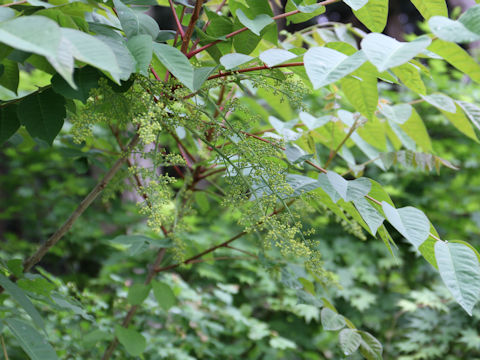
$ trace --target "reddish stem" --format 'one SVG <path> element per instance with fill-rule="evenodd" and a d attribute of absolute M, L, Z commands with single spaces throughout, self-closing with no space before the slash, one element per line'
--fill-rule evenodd
<path fill-rule="evenodd" d="M 177 31 L 179 32 L 182 39 L 182 41 L 185 35 L 181 22 L 179 19 L 175 9 L 175 7 L 172 0 L 169 0 L 170 7 L 176 23 L 177 27 Z"/>
<path fill-rule="evenodd" d="M 159 76 L 156 72 L 152 66 L 150 66 L 150 70 L 154 76 L 157 81 L 161 81 L 161 80 Z"/>
<path fill-rule="evenodd" d="M 208 78 L 208 80 L 210 80 L 222 77 L 228 76 L 233 74 L 250 72 L 255 71 L 270 69 L 278 68 L 282 68 L 300 66 L 304 66 L 304 62 L 295 62 L 293 63 L 289 63 L 277 65 L 270 67 L 267 65 L 252 67 L 233 71 L 221 72 L 218 74 L 213 75 Z"/>
<path fill-rule="evenodd" d="M 196 0 L 195 7 L 191 16 L 190 21 L 184 36 L 181 49 L 182 53 L 186 54 L 188 50 L 188 47 L 189 43 L 194 31 L 195 25 L 197 23 L 204 0 Z"/>

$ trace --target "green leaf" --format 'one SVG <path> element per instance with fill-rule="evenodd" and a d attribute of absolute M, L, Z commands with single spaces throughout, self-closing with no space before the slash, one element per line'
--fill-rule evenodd
<path fill-rule="evenodd" d="M 260 14 L 256 16 L 253 20 L 248 18 L 242 10 L 239 9 L 236 11 L 236 15 L 239 21 L 246 27 L 255 34 L 259 36 L 262 29 L 263 29 L 268 25 L 274 21 L 273 18 L 265 14 Z"/>
<path fill-rule="evenodd" d="M 322 116 L 319 118 L 315 117 L 310 114 L 306 112 L 302 111 L 299 115 L 300 119 L 304 125 L 309 129 L 307 130 L 313 130 L 318 128 L 324 125 L 330 121 L 332 117 L 327 115 L 328 116 Z"/>
<path fill-rule="evenodd" d="M 395 208 L 386 202 L 382 200 L 382 208 L 387 219 L 393 227 L 418 249 L 419 246 L 429 237 L 430 223 L 428 219 L 422 211 L 413 207 L 405 207 L 398 209 Z"/>
<path fill-rule="evenodd" d="M 70 45 L 70 51 L 74 58 L 95 67 L 110 73 L 114 80 L 119 81 L 120 69 L 115 55 L 111 48 L 103 42 L 95 37 L 77 30 L 65 28 L 61 28 L 61 32 L 63 37 L 69 41 Z"/>
<path fill-rule="evenodd" d="M 264 62 L 267 66 L 271 67 L 285 62 L 295 58 L 299 56 L 289 51 L 281 49 L 268 49 L 260 54 L 259 56 L 260 60 Z"/>
<path fill-rule="evenodd" d="M 339 334 L 339 340 L 340 346 L 344 354 L 348 356 L 352 354 L 357 351 L 359 347 L 362 340 L 361 336 L 357 330 L 347 328 L 342 330 Z"/>
<path fill-rule="evenodd" d="M 410 63 L 406 63 L 392 69 L 393 73 L 401 80 L 401 82 L 411 90 L 419 94 L 426 95 L 426 88 L 424 83 L 421 77 L 419 69 L 415 66 Z"/>
<path fill-rule="evenodd" d="M 360 351 L 363 356 L 368 360 L 381 360 L 384 358 L 382 357 L 383 349 L 382 344 L 374 337 L 370 333 L 362 331 L 359 331 L 362 339 L 360 346 Z"/>
<path fill-rule="evenodd" d="M 423 121 L 415 109 L 412 108 L 411 116 L 409 118 L 406 122 L 400 125 L 401 129 L 421 147 L 423 151 L 430 152 L 432 151 L 432 147 L 431 140 Z"/>
<path fill-rule="evenodd" d="M 31 302 L 22 289 L 21 289 L 14 283 L 7 278 L 7 277 L 0 273 L 0 284 L 11 296 L 27 313 L 31 317 L 33 321 L 38 327 L 43 328 L 46 326 L 41 316 Z"/>
<path fill-rule="evenodd" d="M 301 12 L 298 14 L 296 14 L 287 18 L 287 24 L 292 23 L 300 23 L 305 22 L 325 12 L 325 7 L 320 5 L 316 3 L 316 0 L 288 0 L 285 8 L 285 12 L 289 12 L 294 10 L 298 10 Z"/>
<path fill-rule="evenodd" d="M 133 72 L 135 72 L 136 62 L 131 53 L 128 49 L 125 42 L 123 37 L 119 34 L 111 29 L 107 27 L 101 26 L 97 24 L 89 24 L 90 30 L 96 33 L 96 38 L 100 40 L 108 46 L 113 52 L 116 58 L 118 66 L 120 70 L 118 77 L 122 80 L 128 80 Z"/>
<path fill-rule="evenodd" d="M 7 265 L 8 269 L 15 277 L 20 278 L 23 276 L 23 260 L 21 259 L 11 259 L 7 261 Z"/>
<path fill-rule="evenodd" d="M 304 161 L 312 158 L 314 156 L 305 152 L 305 151 L 295 144 L 290 144 L 290 143 L 286 145 L 285 154 L 288 161 L 292 164 L 302 163 Z"/>
<path fill-rule="evenodd" d="M 46 58 L 48 61 L 49 65 L 55 69 L 59 75 L 63 77 L 68 84 L 73 88 L 76 89 L 76 86 L 72 77 L 74 70 L 75 61 L 72 52 L 72 44 L 66 37 L 62 37 L 60 43 L 58 47 L 56 56 L 47 56 Z"/>
<path fill-rule="evenodd" d="M 227 70 L 235 68 L 250 61 L 254 59 L 254 58 L 248 55 L 237 53 L 231 53 L 233 54 L 228 54 L 223 56 L 220 58 L 220 62 Z"/>
<path fill-rule="evenodd" d="M 439 109 L 450 113 L 456 113 L 457 109 L 457 108 L 453 99 L 452 99 L 446 95 L 441 93 L 436 93 L 428 95 L 422 96 L 421 96 L 425 101 Z"/>
<path fill-rule="evenodd" d="M 456 107 L 456 112 L 454 113 L 448 112 L 441 110 L 442 114 L 460 131 L 470 138 L 478 142 L 479 141 L 476 134 L 474 129 L 471 124 L 469 120 L 465 115 L 462 109 L 458 104 L 454 104 Z"/>
<path fill-rule="evenodd" d="M 145 14 L 134 11 L 127 6 L 123 4 L 120 0 L 113 0 L 114 5 L 124 32 L 127 38 L 131 38 L 137 35 L 145 34 L 150 36 L 153 40 L 158 36 L 160 30 L 158 25 L 155 20 L 151 17 Z"/>
<path fill-rule="evenodd" d="M 353 105 L 356 110 L 369 119 L 372 119 L 377 107 L 378 101 L 377 72 L 375 67 L 369 63 L 365 63 L 348 77 L 341 79 L 341 88 L 349 102 Z"/>
<path fill-rule="evenodd" d="M 336 331 L 342 329 L 346 324 L 344 317 L 336 312 L 330 309 L 331 308 L 324 307 L 321 312 L 321 321 L 322 325 L 325 330 L 334 331 Z"/>
<path fill-rule="evenodd" d="M 0 23 L 0 42 L 4 43 L 16 49 L 41 55 L 55 57 L 60 43 L 61 35 L 60 29 L 57 23 L 45 17 L 32 15 L 33 16 L 22 16 Z"/>
<path fill-rule="evenodd" d="M 20 122 L 17 116 L 17 108 L 15 104 L 12 105 L 0 107 L 0 145 L 6 141 L 17 131 L 20 126 Z"/>
<path fill-rule="evenodd" d="M 355 200 L 353 202 L 356 208 L 368 226 L 372 234 L 375 235 L 378 229 L 382 225 L 384 218 L 375 208 L 372 204 L 370 204 L 368 200 L 363 197 Z"/>
<path fill-rule="evenodd" d="M 126 247 L 126 251 L 129 256 L 135 256 L 140 254 L 144 252 L 148 249 L 150 245 L 154 245 L 160 247 L 171 247 L 172 245 L 170 240 L 168 239 L 155 240 L 149 237 L 142 235 L 120 235 L 109 241 L 111 243 L 120 245 Z"/>
<path fill-rule="evenodd" d="M 429 153 L 414 152 L 410 150 L 400 150 L 402 151 L 384 153 L 380 154 L 380 157 L 385 166 L 386 169 L 389 169 L 393 164 L 398 163 L 408 168 L 418 168 L 423 171 L 431 171 L 437 168 L 441 165 L 448 167 L 454 170 L 459 170 L 448 161 Z"/>
<path fill-rule="evenodd" d="M 41 333 L 40 333 L 26 322 L 18 319 L 11 318 L 4 320 L 11 332 L 16 337 L 22 348 L 32 360 L 58 360 L 57 354 Z"/>
<path fill-rule="evenodd" d="M 77 99 L 85 103 L 89 96 L 90 90 L 98 86 L 98 82 L 101 76 L 103 76 L 95 67 L 85 66 L 84 67 L 76 69 L 73 79 L 77 86 L 77 89 L 73 89 L 61 76 L 57 74 L 52 77 L 51 81 L 53 90 L 58 94 L 69 99 Z"/>
<path fill-rule="evenodd" d="M 146 299 L 149 294 L 151 289 L 151 285 L 139 284 L 140 283 L 136 284 L 133 284 L 129 289 L 127 297 L 128 302 L 132 305 L 141 305 L 145 299 Z"/>
<path fill-rule="evenodd" d="M 297 197 L 307 192 L 314 190 L 320 186 L 317 180 L 311 178 L 306 176 L 295 174 L 286 174 L 286 180 L 287 184 L 293 189 L 293 193 L 288 195 L 293 197 Z"/>
<path fill-rule="evenodd" d="M 174 76 L 182 83 L 189 88 L 192 92 L 196 90 L 194 86 L 194 70 L 187 57 L 177 49 L 169 45 L 163 44 L 154 43 L 153 46 L 154 52 L 159 60 L 168 70 Z"/>
<path fill-rule="evenodd" d="M 400 42 L 395 39 L 383 34 L 375 33 L 370 33 L 362 40 L 361 45 L 364 52 L 369 61 L 373 63 L 381 73 L 382 72 L 390 68 L 398 66 L 408 62 L 410 60 L 426 49 L 431 43 L 431 39 L 426 36 L 421 36 L 410 42 Z"/>
<path fill-rule="evenodd" d="M 315 47 L 309 49 L 304 56 L 305 67 L 307 74 L 315 89 L 319 88 L 341 79 L 342 78 L 354 71 L 366 61 L 366 57 L 362 51 L 359 51 L 349 57 L 338 51 L 324 47 Z"/>
<path fill-rule="evenodd" d="M 358 10 L 354 12 L 355 16 L 370 30 L 373 32 L 382 32 L 386 26 L 388 15 L 388 0 L 369 0 L 368 3 Z"/>
<path fill-rule="evenodd" d="M 327 177 L 330 182 L 332 186 L 343 199 L 348 202 L 349 201 L 356 200 L 362 198 L 369 193 L 371 187 L 371 183 L 369 179 L 365 178 L 359 178 L 354 180 L 348 181 L 338 174 L 332 171 L 327 171 Z"/>
<path fill-rule="evenodd" d="M 165 283 L 161 282 L 153 281 L 152 284 L 154 295 L 158 303 L 163 310 L 167 311 L 176 304 L 176 299 L 175 295 L 169 285 Z"/>
<path fill-rule="evenodd" d="M 4 59 L 0 64 L 4 66 L 3 72 L 0 76 L 0 85 L 16 93 L 17 93 L 17 90 L 19 82 L 19 74 L 18 63 L 14 61 L 8 59 Z"/>
<path fill-rule="evenodd" d="M 475 41 L 480 40 L 480 24 L 479 20 L 480 16 L 480 5 L 471 7 L 461 15 L 457 21 L 441 16 L 433 16 L 428 22 L 431 31 L 440 39 L 451 42 L 464 43 L 474 42 Z"/>
<path fill-rule="evenodd" d="M 470 248 L 460 243 L 454 243 L 438 241 L 435 244 L 435 256 L 440 274 L 442 279 L 454 298 L 463 308 L 469 315 L 472 315 L 472 309 L 478 301 L 480 296 L 480 267 L 478 258 L 474 251 Z"/>
<path fill-rule="evenodd" d="M 217 68 L 218 67 L 203 67 L 199 68 L 194 68 L 194 75 L 193 88 L 198 90 L 208 78 Z"/>
<path fill-rule="evenodd" d="M 329 196 L 331 200 L 335 203 L 341 198 L 340 194 L 335 190 L 326 174 L 322 173 L 318 175 L 318 182 L 323 191 Z M 342 186 L 343 188 L 343 185 L 339 185 Z"/>
<path fill-rule="evenodd" d="M 352 9 L 353 10 L 358 10 L 368 3 L 369 0 L 343 0 L 343 2 L 350 6 Z"/>
<path fill-rule="evenodd" d="M 447 6 L 445 0 L 410 0 L 421 14 L 427 21 L 430 17 L 438 15 L 441 16 L 448 16 L 448 11 Z"/>
<path fill-rule="evenodd" d="M 127 46 L 132 55 L 136 62 L 136 72 L 148 77 L 148 68 L 152 59 L 153 53 L 153 46 L 151 37 L 148 35 L 137 35 L 127 40 Z"/>
<path fill-rule="evenodd" d="M 457 101 L 458 105 L 462 108 L 467 116 L 476 127 L 480 130 L 480 108 L 474 104 L 463 101 Z"/>
<path fill-rule="evenodd" d="M 262 37 L 256 35 L 250 31 L 244 31 L 233 37 L 233 46 L 236 52 L 244 54 L 249 54 L 253 52 L 262 38 Z M 236 17 L 233 30 L 235 31 L 244 27 Z"/>
<path fill-rule="evenodd" d="M 38 275 L 37 276 L 28 274 L 29 278 L 18 279 L 17 285 L 24 290 L 27 291 L 48 297 L 49 297 L 51 292 L 55 289 L 55 285 L 44 278 Z"/>
<path fill-rule="evenodd" d="M 480 65 L 463 49 L 458 45 L 450 42 L 439 39 L 435 39 L 432 43 L 428 48 L 429 50 L 445 59 L 449 63 L 456 68 L 467 75 L 473 80 L 480 83 Z"/>
<path fill-rule="evenodd" d="M 126 328 L 119 326 L 115 326 L 115 334 L 120 342 L 125 348 L 128 353 L 133 356 L 140 356 L 146 348 L 146 340 L 144 336 L 135 330 L 131 328 L 126 329 Z"/>
<path fill-rule="evenodd" d="M 51 89 L 48 89 L 39 93 L 34 93 L 28 96 L 21 101 L 18 107 L 17 113 L 20 121 L 25 126 L 32 137 L 36 137 L 45 141 L 51 145 L 55 138 L 62 128 L 66 114 L 65 105 L 65 98 L 57 94 Z"/>

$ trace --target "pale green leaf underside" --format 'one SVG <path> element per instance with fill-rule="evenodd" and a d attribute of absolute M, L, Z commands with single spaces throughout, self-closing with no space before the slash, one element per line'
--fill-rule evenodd
<path fill-rule="evenodd" d="M 369 61 L 373 63 L 378 69 L 381 72 L 393 67 L 401 65 L 407 62 L 416 56 L 428 47 L 431 42 L 430 38 L 423 36 L 416 39 L 410 42 L 400 42 L 395 39 L 383 34 L 375 33 L 370 33 L 362 40 L 361 45 L 363 50 Z"/>
<path fill-rule="evenodd" d="M 227 70 L 235 68 L 250 61 L 254 59 L 254 58 L 248 55 L 237 53 L 233 53 L 231 54 L 227 54 L 221 57 L 219 61 Z"/>
<path fill-rule="evenodd" d="M 321 322 L 324 329 L 327 330 L 332 331 L 336 331 L 342 329 L 346 324 L 344 317 L 329 308 L 326 307 L 322 309 L 321 314 Z"/>
<path fill-rule="evenodd" d="M 19 17 L 0 23 L 0 42 L 4 43 L 14 48 L 41 55 L 54 57 L 57 55 L 57 51 L 61 38 L 60 29 L 57 23 L 46 17 L 33 15 L 34 16 L 28 16 Z"/>
<path fill-rule="evenodd" d="M 457 20 L 452 20 L 443 16 L 433 16 L 428 22 L 431 31 L 440 39 L 452 42 L 462 43 L 466 43 L 480 40 L 480 5 L 477 5 L 470 8 Z"/>
<path fill-rule="evenodd" d="M 344 2 L 352 8 L 352 10 L 358 10 L 368 3 L 369 0 L 343 0 L 343 2 Z"/>
<path fill-rule="evenodd" d="M 361 50 L 349 57 L 335 50 L 324 47 L 315 47 L 309 49 L 304 56 L 305 67 L 307 74 L 315 89 L 319 88 L 339 80 L 354 71 L 366 61 L 366 57 Z"/>
<path fill-rule="evenodd" d="M 382 208 L 387 219 L 393 227 L 417 248 L 429 237 L 430 223 L 428 219 L 422 211 L 413 207 L 407 207 L 396 209 L 384 201 L 382 201 Z"/>
<path fill-rule="evenodd" d="M 435 256 L 440 274 L 443 281 L 452 294 L 454 298 L 464 309 L 470 315 L 472 315 L 472 309 L 479 300 L 480 292 L 480 267 L 478 258 L 474 251 L 463 244 L 459 243 L 441 242 L 439 241 L 435 243 Z"/>
<path fill-rule="evenodd" d="M 341 348 L 344 354 L 348 356 L 352 354 L 357 351 L 360 345 L 362 338 L 358 331 L 353 329 L 343 329 L 339 334 L 339 340 Z"/>
<path fill-rule="evenodd" d="M 446 95 L 439 93 L 435 93 L 433 94 L 422 96 L 422 97 L 425 101 L 439 109 L 450 113 L 455 113 L 456 111 L 456 106 L 454 100 L 449 97 Z"/>
<path fill-rule="evenodd" d="M 266 26 L 270 24 L 275 20 L 271 17 L 266 14 L 259 14 L 253 19 L 248 18 L 242 10 L 238 9 L 236 12 L 237 17 L 240 22 L 251 31 L 259 37 L 261 30 L 263 30 Z"/>
<path fill-rule="evenodd" d="M 286 50 L 280 49 L 268 49 L 260 54 L 259 56 L 260 60 L 264 62 L 267 66 L 271 67 L 280 64 L 284 62 L 295 58 L 298 56 L 291 52 Z"/>

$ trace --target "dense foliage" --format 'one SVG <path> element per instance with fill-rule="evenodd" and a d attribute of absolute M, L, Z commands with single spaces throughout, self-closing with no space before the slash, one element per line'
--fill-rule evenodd
<path fill-rule="evenodd" d="M 157 1 L 32 0 L 0 3 L 0 240 L 0 332 L 1 348 L 6 359 L 110 359 L 282 358 L 307 359 L 365 358 L 370 359 L 472 359 L 480 356 L 480 310 L 475 306 L 480 298 L 479 234 L 480 220 L 478 131 L 480 124 L 479 92 L 480 65 L 465 48 L 480 38 L 480 4 L 451 19 L 444 0 L 410 0 L 424 18 L 423 35 L 409 35 L 404 43 L 382 33 L 388 20 L 388 0 L 343 0 L 366 29 L 335 22 L 320 23 L 292 33 L 278 31 L 276 19 L 300 24 L 325 12 L 336 1 L 287 0 L 284 12 L 274 16 L 278 3 L 265 0 Z M 164 30 L 144 11 L 156 3 L 170 8 L 177 31 Z"/>

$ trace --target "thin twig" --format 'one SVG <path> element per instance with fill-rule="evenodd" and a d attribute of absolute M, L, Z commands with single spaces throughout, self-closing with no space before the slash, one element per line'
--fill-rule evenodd
<path fill-rule="evenodd" d="M 207 262 L 210 261 L 232 260 L 253 260 L 257 259 L 256 257 L 246 256 L 221 256 L 217 257 L 204 259 L 199 259 L 191 261 L 190 264 Z"/>
<path fill-rule="evenodd" d="M 304 62 L 295 62 L 293 63 L 289 63 L 277 65 L 269 67 L 268 65 L 259 66 L 236 70 L 232 71 L 221 72 L 217 74 L 213 75 L 208 78 L 208 80 L 216 79 L 217 78 L 224 77 L 236 74 L 262 70 L 280 68 L 293 67 L 300 66 L 304 66 Z"/>
<path fill-rule="evenodd" d="M 357 128 L 358 119 L 356 119 L 353 124 L 344 138 L 333 152 L 331 152 L 327 161 L 324 167 L 325 169 L 328 168 L 328 167 L 333 159 L 334 159 L 338 152 L 346 142 L 351 136 Z"/>
<path fill-rule="evenodd" d="M 380 159 L 380 156 L 378 156 L 376 157 L 371 159 L 363 163 L 356 165 L 360 167 L 365 167 L 367 165 L 376 161 Z M 344 177 L 353 171 L 353 169 L 349 169 L 349 170 L 341 174 L 342 177 Z"/>
<path fill-rule="evenodd" d="M 173 269 L 183 265 L 189 264 L 194 262 L 198 259 L 216 250 L 221 248 L 228 247 L 230 243 L 242 237 L 248 232 L 242 231 L 228 240 L 210 248 L 192 257 L 181 262 L 160 268 L 155 270 L 157 273 Z M 269 214 L 268 217 L 274 216 L 284 210 L 286 208 L 283 206 Z M 295 200 L 291 200 L 287 205 L 290 205 Z M 264 224 L 263 222 L 259 222 L 258 225 Z"/>
<path fill-rule="evenodd" d="M 180 24 L 182 23 L 186 10 L 186 6 L 183 6 L 182 12 L 180 18 Z M 174 42 L 173 41 L 173 46 L 176 47 L 179 35 L 179 34 L 178 30 L 175 35 Z"/>
<path fill-rule="evenodd" d="M 181 22 L 176 12 L 175 7 L 172 0 L 169 0 L 170 7 L 175 20 L 177 26 L 177 30 L 179 33 L 182 40 L 185 36 Z"/>
<path fill-rule="evenodd" d="M 179 137 L 174 133 L 170 131 L 170 135 L 173 137 L 177 144 L 181 153 L 185 160 L 188 167 L 191 168 L 192 168 L 192 166 L 191 161 L 195 162 L 195 158 L 188 150 L 183 144 Z"/>
<path fill-rule="evenodd" d="M 220 12 L 223 7 L 226 3 L 228 1 L 224 0 L 223 0 L 221 4 L 219 5 L 215 11 L 216 13 Z M 190 50 L 191 51 L 195 50 L 201 40 L 199 37 L 194 43 Z M 212 21 L 208 20 L 203 27 L 202 30 L 204 32 L 206 31 L 211 22 Z"/>
<path fill-rule="evenodd" d="M 235 247 L 231 246 L 232 245 L 227 245 L 226 247 L 233 250 L 240 252 L 241 252 L 250 256 L 250 257 L 259 258 L 256 255 L 248 251 Z"/>
<path fill-rule="evenodd" d="M 117 160 L 110 170 L 106 173 L 104 177 L 82 201 L 62 226 L 30 257 L 24 261 L 24 272 L 28 272 L 34 265 L 38 263 L 53 246 L 68 232 L 75 222 L 105 188 L 126 161 L 128 156 L 123 156 Z M 133 148 L 139 143 L 139 135 L 135 134 L 127 148 L 127 153 L 133 150 Z"/>
<path fill-rule="evenodd" d="M 27 3 L 27 0 L 20 0 L 22 1 L 18 1 L 11 3 L 0 5 L 0 7 L 8 7 L 12 6 L 19 5 L 26 3 Z"/>
<path fill-rule="evenodd" d="M 198 176 L 198 180 L 201 180 L 216 174 L 222 172 L 226 170 L 226 168 L 224 167 L 216 169 L 215 169 L 211 171 Z"/>
<path fill-rule="evenodd" d="M 5 344 L 3 335 L 0 335 L 0 338 L 3 351 L 5 359 L 5 360 L 9 360 L 9 357 L 6 349 L 6 345 Z"/>

